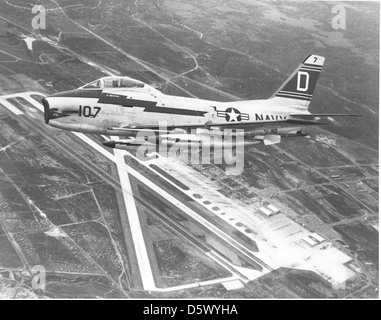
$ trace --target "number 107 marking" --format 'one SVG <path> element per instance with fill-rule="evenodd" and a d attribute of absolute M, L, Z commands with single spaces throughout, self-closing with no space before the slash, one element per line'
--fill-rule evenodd
<path fill-rule="evenodd" d="M 94 110 L 96 110 L 95 114 L 92 115 L 92 108 L 89 106 L 85 106 L 79 105 L 79 117 L 83 116 L 84 117 L 90 117 L 95 118 L 97 116 L 101 109 L 100 107 L 93 107 Z"/>

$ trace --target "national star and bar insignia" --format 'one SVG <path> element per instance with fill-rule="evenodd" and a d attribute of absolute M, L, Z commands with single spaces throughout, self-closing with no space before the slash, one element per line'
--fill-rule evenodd
<path fill-rule="evenodd" d="M 241 113 L 238 109 L 229 107 L 224 111 L 217 110 L 217 116 L 219 117 L 223 117 L 225 118 L 227 122 L 239 122 L 243 120 L 249 120 L 249 115 L 244 113 Z"/>

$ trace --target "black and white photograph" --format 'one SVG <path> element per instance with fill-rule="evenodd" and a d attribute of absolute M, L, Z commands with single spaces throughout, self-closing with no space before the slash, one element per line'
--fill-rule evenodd
<path fill-rule="evenodd" d="M 184 315 L 243 314 L 234 301 L 267 300 L 379 300 L 379 111 L 380 1 L 154 0 L 0 0 L 0 300 L 107 300 L 144 301 L 135 311 L 140 315 L 164 315 L 169 318 Z M 175 305 L 180 301 L 188 303 L 184 308 Z"/>

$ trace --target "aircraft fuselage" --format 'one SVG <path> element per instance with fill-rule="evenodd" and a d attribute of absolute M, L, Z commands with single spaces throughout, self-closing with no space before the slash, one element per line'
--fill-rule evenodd
<path fill-rule="evenodd" d="M 163 125 L 169 127 L 192 124 L 197 124 L 201 125 L 212 122 L 216 126 L 232 122 L 243 124 L 254 121 L 258 123 L 272 121 L 277 121 L 281 122 L 289 119 L 289 113 L 296 110 L 290 108 L 289 112 L 284 106 L 276 111 L 276 101 L 266 100 L 261 100 L 230 102 L 221 102 L 160 94 L 124 92 L 126 97 L 116 91 L 105 93 L 95 90 L 90 92 L 79 89 L 57 95 L 53 95 L 45 99 L 45 122 L 52 126 L 63 129 L 95 134 L 114 134 L 123 135 L 127 132 L 117 132 L 107 129 L 128 126 Z M 273 124 L 272 127 L 278 127 Z"/>
<path fill-rule="evenodd" d="M 242 134 L 241 129 L 245 130 L 245 136 L 252 136 L 254 141 L 262 141 L 265 145 L 279 143 L 281 136 L 302 136 L 308 134 L 303 130 L 305 125 L 318 124 L 319 116 L 309 113 L 308 109 L 320 73 L 324 62 L 324 56 L 310 55 L 303 62 L 269 99 L 223 102 L 167 95 L 140 81 L 127 77 L 112 76 L 101 78 L 75 90 L 57 93 L 45 98 L 43 102 L 45 111 L 45 122 L 54 127 L 84 133 L 129 137 L 129 139 L 119 142 L 119 144 L 137 144 L 145 140 L 134 138 L 143 130 L 153 130 L 159 141 L 174 139 L 178 142 L 198 141 L 208 135 L 207 131 L 219 131 L 228 136 L 233 129 L 238 134 Z M 342 116 L 331 114 L 327 116 Z"/>

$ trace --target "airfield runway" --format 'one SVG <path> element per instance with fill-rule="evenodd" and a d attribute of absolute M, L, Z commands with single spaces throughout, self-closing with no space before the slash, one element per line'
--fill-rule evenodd
<path fill-rule="evenodd" d="M 105 206 L 93 189 L 61 194 L 56 200 L 70 199 L 91 193 L 101 217 L 86 222 L 102 220 L 102 225 L 106 228 L 115 261 L 113 266 L 117 271 L 115 276 L 109 275 L 109 266 L 103 264 L 104 257 L 99 260 L 85 253 L 86 258 L 97 266 L 98 271 L 85 271 L 96 276 L 105 276 L 115 288 L 119 288 L 126 296 L 131 296 L 130 290 L 147 292 L 168 293 L 220 284 L 227 288 L 243 288 L 247 283 L 281 267 L 295 268 L 314 271 L 335 285 L 354 277 L 357 273 L 343 265 L 350 263 L 352 258 L 338 250 L 325 241 L 314 249 L 302 241 L 314 232 L 304 228 L 283 213 L 269 219 L 264 219 L 253 213 L 255 206 L 244 207 L 214 191 L 205 178 L 182 163 L 160 157 L 155 161 L 141 161 L 130 152 L 103 147 L 102 141 L 118 137 L 95 136 L 72 132 L 65 132 L 50 128 L 43 123 L 43 107 L 40 101 L 44 95 L 36 91 L 0 96 L 1 121 L 14 122 L 30 132 L 24 139 L 31 135 L 43 136 L 44 144 L 38 152 L 43 154 L 53 147 L 60 151 L 85 171 L 92 173 L 97 178 L 89 179 L 86 185 L 99 186 L 101 195 L 107 184 L 116 196 L 116 201 Z M 45 234 L 58 240 L 69 238 L 77 246 L 84 248 L 75 239 L 79 234 L 66 232 L 66 226 L 84 223 L 75 219 L 70 223 L 62 224 L 56 223 L 57 215 L 51 216 L 52 209 L 41 209 L 39 200 L 31 200 L 26 194 L 22 195 L 38 213 L 39 223 L 46 226 L 41 229 Z M 27 268 L 31 268 L 33 264 L 26 249 L 16 241 L 11 231 L 3 225 L 5 232 Z M 124 245 L 118 244 L 118 237 L 108 221 L 106 210 L 115 210 Z M 10 151 L 20 141 L 7 132 L 10 142 L 0 148 L 0 152 Z M 84 216 L 89 209 L 73 204 L 71 210 L 80 210 Z M 77 275 L 84 272 L 77 270 L 69 273 Z M 17 192 L 24 193 L 15 183 Z M 359 216 L 348 221 L 363 219 Z M 183 268 L 175 270 L 182 262 Z M 93 236 L 91 230 L 86 237 Z M 49 271 L 55 273 L 55 267 Z M 2 171 L 6 177 L 8 172 Z M 177 245 L 175 239 L 180 241 Z"/>
<path fill-rule="evenodd" d="M 58 146 L 91 171 L 112 187 L 122 192 L 124 204 L 126 211 L 120 213 L 126 244 L 132 239 L 134 250 L 133 254 L 136 258 L 141 281 L 134 280 L 135 286 L 140 287 L 136 284 L 141 282 L 141 289 L 151 291 L 171 291 L 219 283 L 234 282 L 240 287 L 244 283 L 254 279 L 272 270 L 241 243 L 226 232 L 220 229 L 205 219 L 184 203 L 178 200 L 175 196 L 154 183 L 152 177 L 158 174 L 152 169 L 148 171 L 149 178 L 146 171 L 144 175 L 134 168 L 126 163 L 125 156 L 133 156 L 126 151 L 105 149 L 95 138 L 79 133 L 73 133 L 78 144 L 97 152 L 116 166 L 117 176 L 101 169 L 81 153 L 72 148 L 69 143 L 57 138 L 49 133 L 49 129 L 42 121 L 43 106 L 33 96 L 44 96 L 36 92 L 23 93 L 8 95 L 0 97 L 0 108 L 5 109 L 20 121 L 24 126 L 31 126 L 46 138 L 49 142 Z M 196 279 L 194 282 L 165 288 L 156 286 L 157 280 L 151 266 L 155 258 L 148 251 L 144 234 L 146 230 L 141 226 L 141 217 L 136 207 L 136 201 L 144 202 L 134 192 L 131 186 L 130 177 L 137 179 L 142 185 L 173 204 L 177 210 L 183 213 L 194 223 L 199 224 L 226 246 L 247 261 L 262 271 L 235 265 L 208 244 L 204 243 L 179 224 L 175 220 L 161 214 L 159 218 L 194 246 L 200 252 L 226 270 L 226 276 L 204 281 Z M 15 104 L 9 102 L 21 98 L 29 102 L 29 105 Z M 105 135 L 102 139 L 109 139 Z"/>

